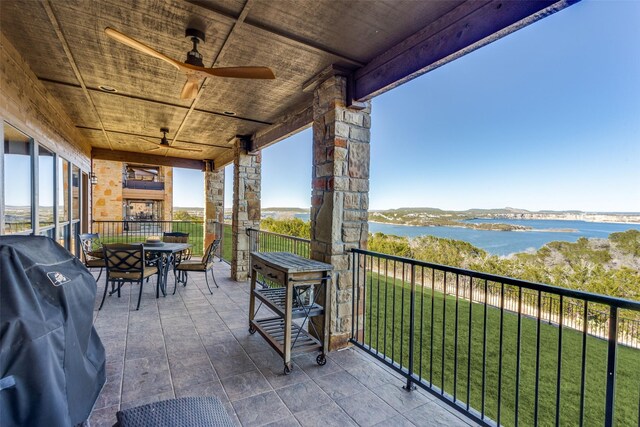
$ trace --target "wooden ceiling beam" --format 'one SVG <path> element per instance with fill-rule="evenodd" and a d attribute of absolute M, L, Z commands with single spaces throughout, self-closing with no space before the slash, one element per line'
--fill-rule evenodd
<path fill-rule="evenodd" d="M 113 130 L 106 129 L 106 133 L 112 133 L 129 136 L 144 138 L 149 138 L 158 140 L 160 138 L 157 134 L 153 135 L 140 134 L 129 132 Z M 184 140 L 177 140 L 176 142 L 191 144 L 197 145 L 210 148 L 219 148 L 223 149 L 228 150 L 232 148 L 231 146 L 224 145 L 209 144 L 201 142 L 192 141 Z M 100 131 L 101 129 L 87 126 L 76 125 L 76 129 L 96 131 Z"/>
<path fill-rule="evenodd" d="M 160 101 L 142 97 L 115 92 L 113 93 L 105 92 L 97 88 L 87 87 L 85 88 L 90 92 L 96 92 L 101 94 L 129 99 L 139 100 L 148 103 L 187 110 L 190 108 L 183 105 L 163 101 Z M 266 125 L 271 125 L 272 123 L 256 119 L 234 115 L 230 115 L 219 112 L 195 108 L 194 111 L 226 118 Z M 54 80 L 43 78 L 39 78 L 40 81 L 51 84 L 75 88 L 82 89 L 81 85 Z"/>
<path fill-rule="evenodd" d="M 104 126 L 96 107 L 87 89 L 86 85 L 72 54 L 69 46 L 63 33 L 58 20 L 55 15 L 53 8 L 49 0 L 44 0 L 42 4 L 51 23 L 54 31 L 59 40 L 64 51 L 70 66 L 74 72 L 75 76 L 83 90 L 83 93 L 87 99 L 91 107 L 94 111 L 102 129 L 103 134 L 110 148 L 113 149 L 112 143 L 104 129 Z"/>
<path fill-rule="evenodd" d="M 505 36 L 538 20 L 565 8 L 580 0 L 531 0 L 513 1 L 492 0 L 465 2 L 456 8 L 377 57 L 368 64 L 356 71 L 354 81 L 354 99 L 364 101 L 374 97 L 470 52 Z"/>
<path fill-rule="evenodd" d="M 155 155 L 143 153 L 135 152 L 111 150 L 95 147 L 92 150 L 92 159 L 108 160 L 113 161 L 129 163 L 150 164 L 154 165 L 175 167 L 192 169 L 203 170 L 204 162 L 200 160 L 166 156 Z"/>
<path fill-rule="evenodd" d="M 308 106 L 299 110 L 294 113 L 286 115 L 281 118 L 274 124 L 269 127 L 259 131 L 252 138 L 251 151 L 258 151 L 286 138 L 304 129 L 313 123 L 313 106 Z"/>

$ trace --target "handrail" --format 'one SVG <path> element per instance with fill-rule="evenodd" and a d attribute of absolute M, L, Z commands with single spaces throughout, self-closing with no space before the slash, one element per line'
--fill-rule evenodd
<path fill-rule="evenodd" d="M 354 248 L 350 250 L 355 253 L 374 256 L 380 258 L 414 265 L 422 267 L 437 269 L 442 271 L 469 276 L 475 278 L 517 286 L 537 291 L 545 292 L 602 304 L 610 305 L 619 308 L 640 311 L 640 302 L 622 298 L 614 297 L 583 291 L 517 279 L 509 277 L 475 271 L 418 260 Z"/>
<path fill-rule="evenodd" d="M 255 232 L 263 234 L 276 236 L 286 238 L 290 240 L 293 240 L 305 243 L 311 243 L 310 239 L 306 239 L 294 236 L 287 235 L 268 231 L 261 230 L 257 229 L 249 228 L 248 230 L 247 228 L 247 233 L 251 232 Z"/>

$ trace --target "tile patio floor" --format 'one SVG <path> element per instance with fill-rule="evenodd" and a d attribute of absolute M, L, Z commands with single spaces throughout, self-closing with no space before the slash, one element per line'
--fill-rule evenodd
<path fill-rule="evenodd" d="M 186 396 L 217 396 L 224 404 L 233 421 L 240 426 L 413 426 L 466 426 L 475 424 L 421 390 L 408 393 L 402 389 L 403 380 L 359 350 L 351 349 L 329 353 L 327 364 L 320 368 L 315 362 L 315 353 L 294 357 L 294 371 L 288 376 L 283 375 L 283 362 L 258 334 L 252 335 L 247 332 L 249 299 L 247 283 L 232 282 L 229 278 L 229 265 L 217 261 L 214 271 L 220 287 L 209 294 L 202 273 L 192 273 L 187 288 L 179 286 L 177 294 L 155 299 L 155 283 L 145 284 L 140 311 L 135 310 L 139 288 L 125 285 L 121 298 L 109 295 L 102 310 L 97 311 L 104 287 L 104 274 L 98 285 L 98 296 L 95 307 L 95 325 L 107 351 L 107 381 L 89 421 L 92 427 L 111 426 L 116 422 L 115 413 L 120 409 L 171 398 Z"/>

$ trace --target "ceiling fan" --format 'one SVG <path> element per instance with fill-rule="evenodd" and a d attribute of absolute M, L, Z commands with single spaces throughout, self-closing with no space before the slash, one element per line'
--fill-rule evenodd
<path fill-rule="evenodd" d="M 159 129 L 163 134 L 162 138 L 161 138 L 160 142 L 151 141 L 144 138 L 138 138 L 142 140 L 156 145 L 156 147 L 144 151 L 152 151 L 162 149 L 170 149 L 182 151 L 193 152 L 202 152 L 202 149 L 191 149 L 187 148 L 177 147 L 170 145 L 166 135 L 169 131 L 169 128 L 163 127 Z"/>
<path fill-rule="evenodd" d="M 271 69 L 267 67 L 255 67 L 251 66 L 235 67 L 218 67 L 210 68 L 204 67 L 202 56 L 197 49 L 198 43 L 205 41 L 205 34 L 201 31 L 191 28 L 187 28 L 185 36 L 191 38 L 193 45 L 192 50 L 188 52 L 186 61 L 183 63 L 173 59 L 134 39 L 112 28 L 108 27 L 104 29 L 106 35 L 117 41 L 137 50 L 141 52 L 162 60 L 172 65 L 182 72 L 186 74 L 187 80 L 181 92 L 180 99 L 194 99 L 198 92 L 198 78 L 214 77 L 224 77 L 254 79 L 275 79 L 275 75 Z"/>

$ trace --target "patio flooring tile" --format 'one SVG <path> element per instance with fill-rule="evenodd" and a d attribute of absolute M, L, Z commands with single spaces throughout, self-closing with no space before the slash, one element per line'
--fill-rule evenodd
<path fill-rule="evenodd" d="M 295 414 L 296 418 L 303 427 L 340 427 L 357 426 L 357 424 L 345 413 L 343 409 L 334 402 L 321 406 L 314 407 L 311 403 L 310 405 L 310 409 Z"/>
<path fill-rule="evenodd" d="M 321 390 L 313 381 L 309 380 L 309 381 L 299 383 L 275 390 L 282 400 L 292 413 L 300 412 L 308 409 L 310 404 L 317 405 L 323 405 L 332 402 L 328 395 Z"/>
<path fill-rule="evenodd" d="M 337 400 L 336 403 L 360 425 L 374 425 L 382 421 L 399 415 L 394 409 L 370 391 L 367 391 Z"/>
<path fill-rule="evenodd" d="M 94 324 L 104 344 L 107 355 L 107 382 L 90 417 L 92 427 L 112 426 L 116 420 L 115 414 L 118 410 L 166 399 L 187 396 L 216 396 L 222 401 L 233 422 L 239 426 L 349 426 L 464 425 L 471 424 L 459 414 L 420 390 L 408 393 L 402 389 L 403 380 L 369 356 L 354 348 L 328 354 L 326 366 L 317 366 L 315 353 L 298 355 L 293 358 L 293 370 L 290 375 L 283 375 L 283 361 L 258 334 L 248 334 L 248 283 L 237 283 L 229 279 L 229 266 L 218 262 L 214 268 L 220 288 L 212 288 L 213 295 L 208 294 L 203 275 L 192 275 L 186 288 L 179 286 L 176 294 L 155 299 L 155 283 L 144 284 L 140 310 L 135 310 L 139 287 L 122 287 L 120 299 L 115 295 L 107 298 L 102 310 L 98 311 L 104 285 L 104 276 L 100 281 L 94 309 Z"/>
<path fill-rule="evenodd" d="M 277 421 L 282 419 L 287 418 L 291 415 L 289 411 L 274 391 L 270 391 L 232 402 L 233 406 L 240 421 L 243 426 L 259 426 L 274 422 L 278 425 Z"/>

